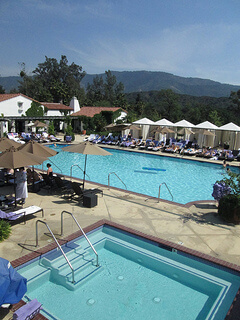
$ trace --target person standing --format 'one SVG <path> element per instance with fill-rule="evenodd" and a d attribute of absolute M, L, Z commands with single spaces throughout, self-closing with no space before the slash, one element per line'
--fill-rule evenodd
<path fill-rule="evenodd" d="M 24 168 L 25 167 L 21 167 L 16 173 L 16 185 L 17 183 L 16 190 L 16 199 L 20 198 L 21 199 L 23 204 L 25 203 L 25 199 L 28 197 L 27 182 L 27 174 Z"/>

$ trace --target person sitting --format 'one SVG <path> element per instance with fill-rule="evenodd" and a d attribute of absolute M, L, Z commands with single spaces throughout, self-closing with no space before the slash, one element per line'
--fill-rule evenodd
<path fill-rule="evenodd" d="M 39 172 L 33 171 L 29 168 L 27 170 L 27 180 L 28 184 L 33 182 L 33 181 L 35 182 L 41 180 L 42 178 L 41 174 L 37 173 Z"/>
<path fill-rule="evenodd" d="M 47 169 L 48 167 L 47 171 L 47 175 L 51 178 L 53 178 L 53 171 L 51 167 L 51 164 L 49 163 L 47 163 Z"/>

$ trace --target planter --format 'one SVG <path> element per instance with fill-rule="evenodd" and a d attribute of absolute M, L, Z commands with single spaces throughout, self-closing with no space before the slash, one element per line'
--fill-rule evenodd
<path fill-rule="evenodd" d="M 219 202 L 218 212 L 219 216 L 225 220 L 226 221 L 231 223 L 238 224 L 240 223 L 240 210 L 239 197 L 231 194 L 221 198 Z"/>
<path fill-rule="evenodd" d="M 86 130 L 82 130 L 82 134 L 85 135 L 86 135 Z"/>

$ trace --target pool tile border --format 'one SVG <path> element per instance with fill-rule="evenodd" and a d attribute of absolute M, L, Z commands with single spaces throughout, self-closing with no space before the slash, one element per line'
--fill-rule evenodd
<path fill-rule="evenodd" d="M 143 238 L 172 249 L 174 249 L 207 261 L 232 270 L 240 273 L 240 266 L 211 256 L 189 248 L 183 246 L 172 242 L 167 240 L 162 239 L 155 236 L 148 235 L 142 232 L 119 224 L 105 219 L 102 219 L 93 224 L 88 226 L 84 228 L 84 232 L 87 233 L 97 228 L 101 227 L 105 225 L 110 226 Z M 57 248 L 56 243 L 51 243 L 30 253 L 10 262 L 14 268 L 21 266 L 21 265 L 41 256 L 51 250 Z M 239 319 L 240 292 L 240 287 L 239 289 L 225 319 L 226 320 L 230 320 Z M 82 235 L 80 230 L 70 235 L 69 235 L 63 239 L 58 240 L 61 246 L 65 243 L 73 240 L 77 238 Z M 12 307 L 12 311 L 16 310 L 26 303 L 21 301 Z M 48 319 L 40 314 L 33 318 L 36 320 L 41 320 Z"/>

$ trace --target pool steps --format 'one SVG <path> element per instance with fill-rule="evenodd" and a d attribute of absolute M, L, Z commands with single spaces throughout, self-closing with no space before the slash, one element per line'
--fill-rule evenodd
<path fill-rule="evenodd" d="M 43 257 L 41 260 L 41 265 L 46 268 L 50 271 L 49 280 L 53 282 L 63 286 L 70 290 L 75 290 L 86 281 L 90 279 L 104 269 L 100 266 L 96 267 L 95 263 L 95 259 L 92 254 L 92 253 L 87 250 L 85 250 L 80 247 L 70 251 L 67 254 L 66 252 L 69 248 L 64 247 L 64 250 L 74 270 L 75 284 L 72 283 L 72 274 L 71 270 L 62 255 L 60 251 L 56 251 L 47 257 Z"/>

